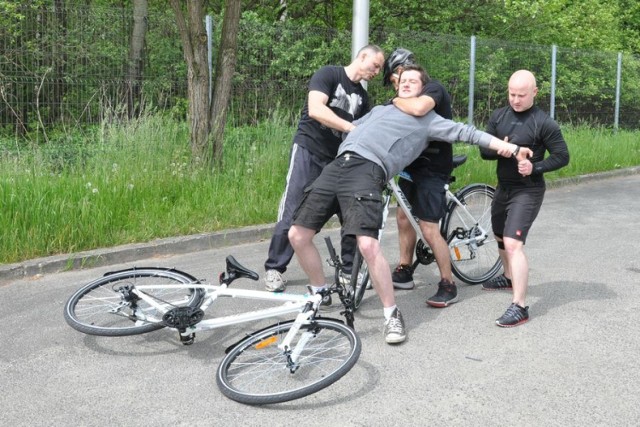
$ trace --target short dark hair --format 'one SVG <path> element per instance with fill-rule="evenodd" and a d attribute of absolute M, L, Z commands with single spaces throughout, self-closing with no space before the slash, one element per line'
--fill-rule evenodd
<path fill-rule="evenodd" d="M 399 81 L 403 73 L 410 70 L 417 71 L 419 72 L 422 84 L 424 87 L 430 80 L 430 78 L 424 68 L 419 65 L 415 64 L 409 64 L 402 68 L 403 69 L 399 76 L 398 81 Z"/>

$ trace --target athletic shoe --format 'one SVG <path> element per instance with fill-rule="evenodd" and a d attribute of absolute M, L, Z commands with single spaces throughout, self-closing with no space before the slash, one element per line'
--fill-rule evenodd
<path fill-rule="evenodd" d="M 501 327 L 512 327 L 517 326 L 526 322 L 529 321 L 528 306 L 523 308 L 515 303 L 512 303 L 505 312 L 500 318 L 496 320 L 496 324 Z"/>
<path fill-rule="evenodd" d="M 265 290 L 273 292 L 281 292 L 285 291 L 285 286 L 286 280 L 282 277 L 282 273 L 276 270 L 267 270 L 265 276 Z"/>
<path fill-rule="evenodd" d="M 458 301 L 457 290 L 456 286 L 453 282 L 449 282 L 444 279 L 439 282 L 438 287 L 437 293 L 426 301 L 426 305 L 427 304 L 433 307 L 439 308 L 443 308 Z"/>
<path fill-rule="evenodd" d="M 506 278 L 503 274 L 499 274 L 501 275 L 496 276 L 490 280 L 482 284 L 482 289 L 487 291 L 502 290 L 512 290 L 512 284 L 511 279 Z"/>
<path fill-rule="evenodd" d="M 414 288 L 413 276 L 412 274 L 413 272 L 411 266 L 399 264 L 396 268 L 392 274 L 392 278 L 394 289 L 409 290 Z"/>
<path fill-rule="evenodd" d="M 395 344 L 403 342 L 406 338 L 406 334 L 405 329 L 403 318 L 398 308 L 396 308 L 389 319 L 385 321 L 384 327 L 384 331 L 385 341 L 390 344 Z"/>

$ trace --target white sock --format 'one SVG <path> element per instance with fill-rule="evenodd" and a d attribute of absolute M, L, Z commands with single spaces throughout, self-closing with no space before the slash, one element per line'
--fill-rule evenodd
<path fill-rule="evenodd" d="M 326 285 L 320 286 L 313 286 L 312 284 L 312 287 L 314 294 L 319 292 L 320 291 L 324 289 L 326 289 L 327 286 Z"/>
<path fill-rule="evenodd" d="M 397 305 L 395 305 L 391 307 L 384 307 L 383 309 L 385 320 L 388 320 L 391 316 L 393 313 L 393 312 L 397 307 Z"/>

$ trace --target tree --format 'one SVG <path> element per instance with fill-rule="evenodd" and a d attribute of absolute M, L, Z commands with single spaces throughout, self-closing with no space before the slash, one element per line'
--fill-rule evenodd
<path fill-rule="evenodd" d="M 220 165 L 223 160 L 223 139 L 229 100 L 231 93 L 231 85 L 236 63 L 237 36 L 239 24 L 241 5 L 240 0 L 226 0 L 222 34 L 216 68 L 212 102 L 209 104 L 209 74 L 207 58 L 207 36 L 205 26 L 204 0 L 193 0 L 186 2 L 187 16 L 183 11 L 184 2 L 177 0 L 169 0 L 176 15 L 177 24 L 183 45 L 184 58 L 187 64 L 188 76 L 189 119 L 191 123 L 191 144 L 194 157 Z"/>
<path fill-rule="evenodd" d="M 134 116 L 139 112 L 140 102 L 141 85 L 143 76 L 144 57 L 145 49 L 145 37 L 147 29 L 148 9 L 148 4 L 147 0 L 133 0 L 133 26 L 131 32 L 129 55 L 128 68 L 126 80 L 125 93 L 128 114 L 130 118 Z"/>

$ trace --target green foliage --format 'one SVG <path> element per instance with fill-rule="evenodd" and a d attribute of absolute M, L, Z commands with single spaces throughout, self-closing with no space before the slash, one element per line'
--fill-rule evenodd
<path fill-rule="evenodd" d="M 0 203 L 3 207 L 0 223 L 0 262 L 9 263 L 42 256 L 80 251 L 171 236 L 194 234 L 275 221 L 279 197 L 283 189 L 294 127 L 277 121 L 227 129 L 225 169 L 208 170 L 187 150 L 188 130 L 185 123 L 155 113 L 122 125 L 104 124 L 84 133 L 60 134 L 54 144 L 30 145 L 11 140 L 0 140 Z M 563 131 L 571 153 L 571 165 L 547 176 L 551 179 L 640 165 L 640 138 L 638 133 L 587 127 L 565 127 Z M 476 147 L 457 143 L 455 153 L 468 153 L 469 161 L 456 172 L 458 187 L 473 182 L 495 183 L 495 163 L 480 160 Z"/>

